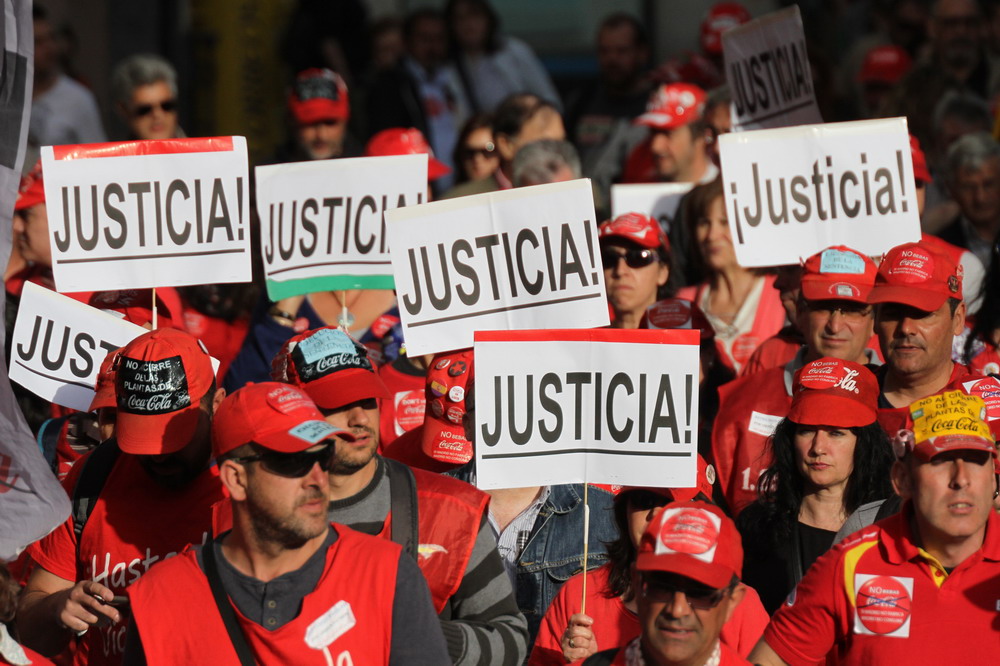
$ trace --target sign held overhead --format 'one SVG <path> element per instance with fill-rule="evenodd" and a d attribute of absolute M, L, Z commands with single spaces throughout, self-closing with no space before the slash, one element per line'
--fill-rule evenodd
<path fill-rule="evenodd" d="M 41 152 L 55 284 L 63 292 L 241 282 L 251 280 L 247 154 L 244 137 L 203 138 L 44 147 Z"/>
<path fill-rule="evenodd" d="M 484 489 L 584 482 L 665 487 L 691 487 L 695 485 L 698 408 L 699 331 L 689 330 L 601 330 L 487 331 L 476 333 L 476 418 L 475 449 L 478 486 Z"/>
<path fill-rule="evenodd" d="M 605 326 L 609 323 L 590 180 L 583 179 L 465 197 L 388 211 L 386 215 L 397 294 L 408 354 L 426 354 L 472 346 L 474 331 Z"/>
<path fill-rule="evenodd" d="M 665 233 L 669 234 L 672 225 L 676 218 L 680 202 L 693 187 L 695 183 L 658 183 L 654 184 L 620 184 L 611 186 L 612 212 L 612 219 L 630 212 L 638 212 L 651 217 L 657 221 Z"/>
<path fill-rule="evenodd" d="M 720 136 L 726 210 L 738 261 L 745 267 L 797 264 L 802 259 L 832 245 L 845 245 L 874 257 L 899 244 L 919 240 L 920 228 L 908 133 L 904 117 L 728 134 Z M 780 161 L 768 157 L 780 153 Z"/>

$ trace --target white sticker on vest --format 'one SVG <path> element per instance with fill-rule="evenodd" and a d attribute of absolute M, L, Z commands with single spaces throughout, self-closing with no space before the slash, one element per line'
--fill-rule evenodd
<path fill-rule="evenodd" d="M 347 601 L 340 600 L 322 615 L 309 625 L 305 635 L 305 642 L 311 649 L 322 650 L 331 644 L 350 629 L 356 625 L 356 620 L 350 605 Z"/>
<path fill-rule="evenodd" d="M 771 436 L 778 424 L 784 417 L 776 415 L 771 415 L 753 411 L 748 428 L 749 431 L 767 437 Z"/>
<path fill-rule="evenodd" d="M 909 636 L 913 590 L 913 578 L 883 575 L 855 574 L 855 602 L 854 633 L 864 635 L 878 635 L 904 638 Z"/>

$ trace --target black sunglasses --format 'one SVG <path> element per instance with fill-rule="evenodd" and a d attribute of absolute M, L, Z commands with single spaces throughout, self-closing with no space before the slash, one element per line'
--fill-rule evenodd
<path fill-rule="evenodd" d="M 475 147 L 463 146 L 461 150 L 461 155 L 463 159 L 470 159 L 478 155 L 479 156 L 485 159 L 491 158 L 495 151 L 495 147 L 493 142 L 487 142 L 484 147 Z"/>
<path fill-rule="evenodd" d="M 601 252 L 602 262 L 604 269 L 612 269 L 617 267 L 619 260 L 624 259 L 628 267 L 635 269 L 645 267 L 650 265 L 658 260 L 657 254 L 654 250 L 645 248 L 636 248 L 620 251 L 610 248 L 602 248 Z"/>
<path fill-rule="evenodd" d="M 717 606 L 730 591 L 731 587 L 716 589 L 700 586 L 696 587 L 682 586 L 675 583 L 662 580 L 643 577 L 642 582 L 642 594 L 649 601 L 664 603 L 672 601 L 677 592 L 684 594 L 686 601 L 691 608 L 699 610 L 709 610 Z"/>
<path fill-rule="evenodd" d="M 176 100 L 166 100 L 157 104 L 144 104 L 136 106 L 133 112 L 135 116 L 140 117 L 146 116 L 152 113 L 154 109 L 158 108 L 164 112 L 169 113 L 175 111 L 176 107 Z"/>
<path fill-rule="evenodd" d="M 332 442 L 326 444 L 320 449 L 313 451 L 304 451 L 293 453 L 285 453 L 268 450 L 254 455 L 231 458 L 235 461 L 244 464 L 255 462 L 259 462 L 265 470 L 276 475 L 289 478 L 301 478 L 310 472 L 317 463 L 322 471 L 327 472 L 332 468 L 335 446 Z"/>

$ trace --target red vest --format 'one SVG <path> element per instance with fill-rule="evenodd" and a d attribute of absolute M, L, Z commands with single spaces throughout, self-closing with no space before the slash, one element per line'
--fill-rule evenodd
<path fill-rule="evenodd" d="M 440 613 L 459 587 L 469 560 L 488 501 L 488 495 L 467 483 L 415 468 L 413 472 L 417 488 L 419 549 L 418 564 L 428 583 L 436 612 Z M 386 539 L 390 538 L 391 514 L 387 516 L 381 535 Z"/>
<path fill-rule="evenodd" d="M 233 606 L 241 627 L 258 664 L 387 664 L 390 656 L 393 605 L 400 546 L 383 542 L 337 525 L 338 538 L 328 550 L 325 569 L 315 590 L 303 598 L 301 611 L 295 619 L 275 631 L 269 631 L 247 619 Z M 148 666 L 184 664 L 210 664 L 214 666 L 239 666 L 239 662 L 205 576 L 197 562 L 195 551 L 190 550 L 162 564 L 128 589 L 133 615 L 138 626 Z"/>

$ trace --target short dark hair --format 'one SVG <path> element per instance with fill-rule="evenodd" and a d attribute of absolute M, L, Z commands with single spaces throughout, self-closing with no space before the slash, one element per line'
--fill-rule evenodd
<path fill-rule="evenodd" d="M 637 17 L 627 12 L 614 12 L 603 19 L 600 24 L 598 29 L 598 33 L 606 29 L 615 29 L 625 27 L 632 28 L 635 45 L 645 47 L 649 42 L 647 33 L 644 27 Z"/>
<path fill-rule="evenodd" d="M 526 123 L 544 109 L 550 109 L 558 114 L 558 109 L 552 104 L 531 93 L 514 93 L 505 98 L 496 109 L 493 120 L 493 130 L 495 136 L 501 134 L 511 137 L 519 135 Z"/>

